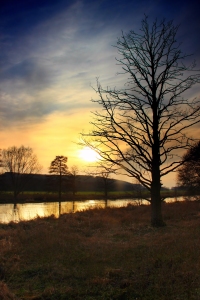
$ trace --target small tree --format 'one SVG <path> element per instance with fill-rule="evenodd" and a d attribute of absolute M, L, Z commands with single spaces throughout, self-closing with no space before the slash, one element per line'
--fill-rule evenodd
<path fill-rule="evenodd" d="M 62 182 L 64 174 L 65 175 L 69 175 L 68 167 L 67 164 L 68 158 L 65 156 L 56 156 L 56 158 L 52 161 L 49 169 L 49 173 L 57 175 L 58 181 L 58 188 L 59 200 L 61 200 Z"/>
<path fill-rule="evenodd" d="M 84 144 L 98 151 L 102 158 L 107 161 L 115 164 L 131 177 L 135 178 L 151 192 L 151 225 L 156 226 L 163 226 L 161 189 L 163 176 L 175 171 L 181 164 L 180 149 L 187 149 L 190 145 L 192 140 L 187 135 L 190 127 L 200 122 L 200 107 L 198 99 L 185 99 L 182 94 L 195 84 L 200 82 L 200 74 L 193 74 L 195 64 L 187 65 L 183 63 L 188 59 L 188 55 L 183 54 L 176 40 L 177 28 L 172 22 L 156 21 L 150 24 L 145 16 L 139 33 L 132 31 L 118 39 L 117 47 L 120 57 L 117 61 L 122 67 L 122 74 L 128 75 L 126 84 L 124 88 L 109 88 L 103 89 L 98 80 L 96 92 L 100 98 L 92 101 L 99 104 L 101 108 L 94 112 L 93 128 L 91 132 L 82 135 Z"/>
<path fill-rule="evenodd" d="M 34 154 L 32 148 L 23 146 L 19 147 L 14 146 L 7 149 L 2 150 L 2 166 L 4 170 L 4 171 L 9 172 L 12 187 L 15 201 L 17 200 L 17 196 L 24 190 L 29 180 L 31 180 L 31 176 L 26 176 L 32 174 L 37 173 L 41 171 L 42 167 L 38 162 L 37 156 Z"/>
<path fill-rule="evenodd" d="M 71 169 L 69 173 L 71 181 L 70 180 L 72 191 L 74 197 L 77 191 L 77 181 L 78 171 L 78 167 L 74 165 L 71 168 Z"/>
<path fill-rule="evenodd" d="M 200 188 L 200 141 L 196 143 L 189 149 L 187 151 L 183 156 L 182 160 L 183 164 L 178 170 L 178 184 L 185 187 L 189 189 L 190 192 L 199 192 Z"/>
<path fill-rule="evenodd" d="M 93 170 L 87 171 L 87 174 L 94 176 L 97 176 L 102 178 L 104 189 L 104 196 L 106 200 L 108 196 L 109 181 L 111 178 L 111 174 L 114 174 L 116 171 L 114 167 L 114 164 L 109 164 L 104 161 L 99 160 L 95 165 L 90 168 Z"/>

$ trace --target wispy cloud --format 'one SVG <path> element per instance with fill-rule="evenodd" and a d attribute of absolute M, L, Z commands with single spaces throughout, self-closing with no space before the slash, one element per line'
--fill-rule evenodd
<path fill-rule="evenodd" d="M 27 120 L 30 122 L 37 122 L 47 115 L 55 111 L 59 111 L 77 109 L 77 103 L 81 103 L 84 107 L 89 100 L 82 97 L 91 88 L 90 86 L 97 76 L 103 75 L 105 77 L 113 76 L 113 68 L 114 58 L 110 43 L 112 39 L 114 40 L 115 33 L 109 29 L 105 32 L 96 33 L 96 35 L 90 34 L 91 21 L 84 17 L 82 2 L 77 2 L 66 11 L 58 14 L 51 19 L 40 24 L 31 32 L 15 41 L 15 47 L 10 48 L 10 53 L 5 62 L 0 75 L 2 89 L 1 96 L 1 117 L 4 121 L 6 127 L 16 122 Z M 94 23 L 96 27 L 102 27 L 98 23 Z"/>
<path fill-rule="evenodd" d="M 197 5 L 187 5 L 179 0 L 157 1 L 103 0 L 98 1 L 84 0 L 59 1 L 45 0 L 33 6 L 33 2 L 10 0 L 2 9 L 3 13 L 0 23 L 0 123 L 2 130 L 0 136 L 3 147 L 24 143 L 34 147 L 45 162 L 49 159 L 44 153 L 50 151 L 50 155 L 56 155 L 56 151 L 69 153 L 74 158 L 75 149 L 72 140 L 77 139 L 79 134 L 84 128 L 88 128 L 90 111 L 95 109 L 90 99 L 98 97 L 90 86 L 95 86 L 97 76 L 103 86 L 122 86 L 125 81 L 124 76 L 115 76 L 120 69 L 116 64 L 117 49 L 111 46 L 116 44 L 117 39 L 121 34 L 121 30 L 127 32 L 131 29 L 138 30 L 145 12 L 152 20 L 154 17 L 172 19 L 178 24 L 181 23 L 179 38 L 187 52 L 195 52 L 195 58 L 199 61 L 199 47 L 198 36 L 199 22 L 197 16 Z M 198 90 L 193 90 L 193 95 L 198 95 Z"/>

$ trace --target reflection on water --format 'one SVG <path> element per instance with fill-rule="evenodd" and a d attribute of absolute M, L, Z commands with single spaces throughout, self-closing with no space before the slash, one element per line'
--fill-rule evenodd
<path fill-rule="evenodd" d="M 121 207 L 129 205 L 127 204 L 138 205 L 145 204 L 149 204 L 149 202 L 145 200 L 137 199 L 136 200 L 130 199 L 122 199 L 118 200 L 99 200 L 77 201 L 58 202 L 48 203 L 38 203 L 12 204 L 0 204 L 0 223 L 18 222 L 24 220 L 30 220 L 39 217 L 47 217 L 53 215 L 58 218 L 61 214 L 67 213 L 71 213 L 97 207 L 103 208 L 108 207 Z M 168 198 L 164 201 L 167 202 L 181 201 L 185 200 L 182 196 L 177 198 Z"/>

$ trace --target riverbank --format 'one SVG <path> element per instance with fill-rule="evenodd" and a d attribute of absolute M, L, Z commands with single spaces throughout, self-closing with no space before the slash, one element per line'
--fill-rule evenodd
<path fill-rule="evenodd" d="M 195 201 L 163 204 L 163 213 L 167 226 L 163 228 L 156 229 L 149 226 L 150 206 L 131 206 L 120 208 L 95 209 L 61 216 L 58 220 L 52 217 L 14 224 L 0 225 L 0 277 L 3 282 L 5 290 L 8 289 L 20 299 L 26 300 L 77 299 L 99 300 L 118 299 L 165 300 L 200 299 L 199 283 L 200 279 L 200 203 Z"/>
<path fill-rule="evenodd" d="M 28 203 L 49 202 L 59 202 L 58 193 L 36 192 L 22 192 L 17 198 L 17 203 Z M 61 199 L 61 201 L 71 201 L 96 200 L 101 200 L 105 198 L 104 193 L 102 192 L 78 192 L 74 195 L 71 193 L 63 193 Z M 108 194 L 108 198 L 112 200 L 117 199 L 135 198 L 137 195 L 131 192 L 111 192 Z M 2 192 L 0 195 L 0 203 L 4 204 L 8 203 L 12 203 L 14 202 L 13 193 L 9 192 Z"/>
<path fill-rule="evenodd" d="M 51 202 L 55 202 L 59 201 L 57 193 L 37 192 L 24 192 L 19 195 L 17 199 L 17 203 L 30 203 Z M 74 195 L 71 193 L 63 193 L 62 196 L 61 201 L 73 201 L 94 200 L 101 200 L 106 198 L 103 192 L 78 192 Z M 145 199 L 150 197 L 150 192 L 149 194 L 147 190 L 139 193 L 134 191 L 121 192 L 118 191 L 114 192 L 109 192 L 107 198 L 107 199 L 111 200 L 120 199 Z M 12 192 L 0 192 L 0 204 L 10 204 L 14 203 L 14 198 Z M 169 190 L 161 192 L 162 198 L 172 197 L 187 196 L 186 191 L 180 191 Z"/>

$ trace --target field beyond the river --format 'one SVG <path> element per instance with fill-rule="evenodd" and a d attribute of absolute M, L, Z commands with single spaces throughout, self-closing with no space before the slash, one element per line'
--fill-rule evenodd
<path fill-rule="evenodd" d="M 54 202 L 58 202 L 59 200 L 58 193 L 52 192 L 43 192 L 39 191 L 37 192 L 25 191 L 19 194 L 16 201 L 14 199 L 13 192 L 9 191 L 5 192 L 5 191 L 0 193 L 0 204 L 11 203 L 21 203 Z M 70 192 L 66 193 L 62 193 L 61 201 L 74 201 L 95 200 L 101 200 L 106 198 L 104 192 L 79 191 L 74 195 Z M 141 192 L 135 191 L 108 191 L 107 199 L 113 200 L 120 199 L 141 199 L 150 198 L 150 193 L 146 190 Z M 171 197 L 188 196 L 185 190 L 165 190 L 160 192 L 163 198 Z"/>
<path fill-rule="evenodd" d="M 187 202 L 163 203 L 163 215 L 167 226 L 162 228 L 151 228 L 150 223 L 150 206 L 131 206 L 116 208 L 96 209 L 64 215 L 57 219 L 53 217 L 25 222 L 5 224 L 0 224 L 0 299 L 47 300 L 81 299 L 88 300 L 176 300 L 200 300 L 200 202 L 196 201 Z"/>

